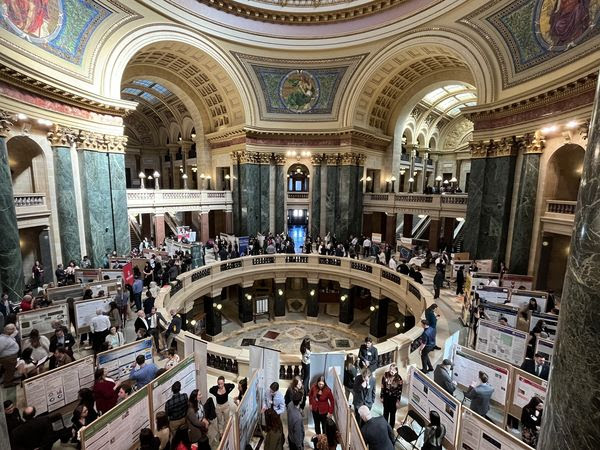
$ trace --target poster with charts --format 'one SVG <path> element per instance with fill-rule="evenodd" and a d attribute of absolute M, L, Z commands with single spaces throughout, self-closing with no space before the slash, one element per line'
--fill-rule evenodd
<path fill-rule="evenodd" d="M 196 369 L 194 357 L 195 356 L 191 355 L 178 363 L 178 364 L 151 382 L 152 402 L 154 418 L 157 412 L 165 410 L 165 403 L 171 398 L 172 394 L 171 386 L 178 380 L 181 384 L 181 393 L 185 393 L 189 396 L 193 390 L 197 389 Z M 203 401 L 206 401 L 207 397 L 203 397 Z"/>
<path fill-rule="evenodd" d="M 484 309 L 485 315 L 493 322 L 499 322 L 500 318 L 505 318 L 507 321 L 509 326 L 516 328 L 517 327 L 518 313 L 518 308 L 509 305 L 505 305 L 493 304 L 487 303 L 489 304 L 485 304 Z"/>
<path fill-rule="evenodd" d="M 478 380 L 478 375 L 481 370 L 488 375 L 490 386 L 494 388 L 492 400 L 505 407 L 507 401 L 510 372 L 508 368 L 498 365 L 486 360 L 486 356 L 457 345 L 453 360 L 453 367 L 452 371 L 453 379 L 460 386 L 466 389 L 474 382 Z"/>
<path fill-rule="evenodd" d="M 146 362 L 153 362 L 152 347 L 152 338 L 147 338 L 110 350 L 98 354 L 97 359 L 97 364 L 99 368 L 104 368 L 108 377 L 116 381 L 129 379 L 129 375 L 135 364 L 136 357 L 144 354 Z"/>
<path fill-rule="evenodd" d="M 249 359 L 250 371 L 259 370 L 260 375 L 259 384 L 259 388 L 261 391 L 261 395 L 264 395 L 271 383 L 278 382 L 279 378 L 280 360 L 280 351 L 258 346 L 249 346 Z"/>
<path fill-rule="evenodd" d="M 526 308 L 531 298 L 535 299 L 538 307 L 541 311 L 545 311 L 548 295 L 546 292 L 534 291 L 521 290 L 517 290 L 513 289 L 511 292 L 510 303 L 520 308 Z"/>
<path fill-rule="evenodd" d="M 434 410 L 440 415 L 441 423 L 446 427 L 445 448 L 454 448 L 456 438 L 458 430 L 460 407 L 460 403 L 453 397 L 448 394 L 439 386 L 413 366 L 409 368 L 409 407 L 418 413 L 427 423 L 429 416 L 429 411 Z"/>
<path fill-rule="evenodd" d="M 80 437 L 83 450 L 128 450 L 139 445 L 139 433 L 142 428 L 151 428 L 154 421 L 150 415 L 150 406 L 147 388 L 143 388 L 131 394 L 129 398 L 121 402 L 80 431 Z"/>
<path fill-rule="evenodd" d="M 19 313 L 17 315 L 17 325 L 20 331 L 21 338 L 28 338 L 32 329 L 37 329 L 40 334 L 50 338 L 54 333 L 53 323 L 57 322 L 65 326 L 69 327 L 69 316 L 67 303 L 61 303 L 61 304 Z"/>
<path fill-rule="evenodd" d="M 26 404 L 35 407 L 38 414 L 53 411 L 78 400 L 78 393 L 81 388 L 92 388 L 94 380 L 94 360 L 93 356 L 92 355 L 59 368 L 48 371 L 24 381 L 24 389 Z"/>
<path fill-rule="evenodd" d="M 531 448 L 509 433 L 494 425 L 481 417 L 467 408 L 463 408 L 462 412 L 459 442 L 459 449 L 464 450 L 531 450 Z"/>
<path fill-rule="evenodd" d="M 344 388 L 339 375 L 334 368 L 330 369 L 334 372 L 334 382 L 332 386 L 332 390 L 334 398 L 334 413 L 335 421 L 338 427 L 338 429 L 342 438 L 342 448 L 346 448 L 347 438 L 348 419 L 350 412 L 345 394 Z"/>
<path fill-rule="evenodd" d="M 546 360 L 551 363 L 554 350 L 554 342 L 549 339 L 538 338 L 536 343 L 536 347 L 535 352 L 543 353 L 547 355 Z"/>
<path fill-rule="evenodd" d="M 79 334 L 89 332 L 91 320 L 96 316 L 96 312 L 99 308 L 106 316 L 110 310 L 110 303 L 114 300 L 108 296 L 103 298 L 97 298 L 75 302 L 74 304 L 75 314 L 75 322 L 78 335 Z"/>
<path fill-rule="evenodd" d="M 544 321 L 548 336 L 546 338 L 553 341 L 555 340 L 556 333 L 558 325 L 559 316 L 554 314 L 550 314 L 535 312 L 530 312 L 529 330 L 532 331 L 536 325 L 540 320 Z"/>
<path fill-rule="evenodd" d="M 507 288 L 491 286 L 478 286 L 475 291 L 478 296 L 483 303 L 489 303 L 502 304 L 508 301 L 509 295 L 510 290 Z"/>
<path fill-rule="evenodd" d="M 485 320 L 480 320 L 477 335 L 476 350 L 512 364 L 516 366 L 520 366 L 524 360 L 527 346 L 528 337 L 528 333 L 509 327 Z"/>
<path fill-rule="evenodd" d="M 250 441 L 260 417 L 261 408 L 259 384 L 259 371 L 254 372 L 248 383 L 248 387 L 237 409 L 235 422 L 238 428 L 237 433 L 240 449 L 244 449 Z"/>
<path fill-rule="evenodd" d="M 527 405 L 532 398 L 536 396 L 543 400 L 545 400 L 547 389 L 547 382 L 538 378 L 536 382 L 537 377 L 527 376 L 517 373 L 515 377 L 515 382 L 513 390 L 513 394 L 512 403 L 520 409 Z"/>
<path fill-rule="evenodd" d="M 195 358 L 196 368 L 196 376 L 198 384 L 198 388 L 201 392 L 204 399 L 208 399 L 207 372 L 207 342 L 203 341 L 200 337 L 194 335 L 184 330 L 184 357 L 187 357 L 193 354 Z"/>

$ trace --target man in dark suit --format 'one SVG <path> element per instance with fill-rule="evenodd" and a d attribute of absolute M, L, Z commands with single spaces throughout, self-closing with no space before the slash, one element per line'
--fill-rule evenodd
<path fill-rule="evenodd" d="M 439 385 L 447 392 L 452 396 L 456 386 L 456 382 L 453 381 L 451 377 L 452 363 L 449 359 L 444 359 L 441 364 L 438 364 L 434 372 L 434 381 Z"/>
<path fill-rule="evenodd" d="M 378 353 L 377 348 L 373 346 L 372 339 L 366 336 L 364 344 L 362 344 L 359 350 L 359 355 L 358 355 L 361 368 L 368 367 L 372 374 L 373 374 L 378 367 Z"/>
<path fill-rule="evenodd" d="M 374 376 L 373 376 L 368 368 L 364 368 L 360 374 L 355 377 L 353 391 L 353 405 L 355 410 L 357 422 L 360 422 L 360 416 L 358 415 L 358 411 L 361 406 L 365 406 L 370 410 L 374 403 L 376 388 L 376 381 Z"/>
<path fill-rule="evenodd" d="M 156 307 L 152 307 L 150 315 L 146 316 L 146 321 L 149 327 L 148 334 L 153 337 L 155 342 L 156 350 L 160 352 L 161 351 L 159 339 L 160 333 L 160 326 L 161 322 L 167 325 L 168 323 L 162 314 L 156 310 Z"/>
<path fill-rule="evenodd" d="M 490 408 L 490 400 L 493 394 L 494 390 L 488 383 L 489 378 L 487 374 L 480 371 L 479 374 L 479 383 L 475 382 L 471 384 L 464 397 L 471 399 L 470 409 L 483 417 L 487 419 L 486 415 Z"/>
<path fill-rule="evenodd" d="M 171 347 L 176 336 L 180 333 L 182 326 L 182 320 L 175 309 L 172 309 L 168 312 L 171 316 L 171 321 L 168 326 L 165 333 L 165 337 L 167 350 Z"/>
<path fill-rule="evenodd" d="M 137 335 L 138 331 L 138 330 L 143 329 L 147 332 L 150 327 L 147 320 L 146 321 L 146 316 L 143 310 L 139 310 L 137 313 L 137 317 L 134 323 L 134 329 Z"/>
<path fill-rule="evenodd" d="M 358 411 L 358 413 L 364 423 L 361 428 L 361 432 L 366 444 L 370 450 L 394 450 L 394 445 L 395 437 L 392 429 L 383 416 L 372 418 L 371 412 L 367 406 L 361 406 Z"/>
<path fill-rule="evenodd" d="M 52 447 L 55 437 L 52 425 L 53 421 L 60 419 L 60 413 L 54 413 L 49 415 L 36 417 L 36 409 L 33 407 L 26 407 L 23 413 L 23 418 L 25 422 L 13 430 L 14 449 L 34 449 L 34 448 L 49 449 Z"/>
<path fill-rule="evenodd" d="M 550 365 L 546 363 L 546 354 L 538 352 L 534 355 L 534 359 L 525 359 L 521 367 L 521 369 L 544 380 L 548 381 Z"/>
<path fill-rule="evenodd" d="M 73 357 L 73 353 L 72 348 L 75 344 L 75 340 L 71 333 L 69 333 L 66 327 L 62 326 L 55 330 L 55 335 L 51 336 L 50 341 L 49 352 L 54 353 L 56 349 L 60 346 L 64 347 L 69 355 L 69 356 Z"/>

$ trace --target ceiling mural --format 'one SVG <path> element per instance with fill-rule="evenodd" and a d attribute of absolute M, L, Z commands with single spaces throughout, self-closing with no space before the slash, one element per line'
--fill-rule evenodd
<path fill-rule="evenodd" d="M 266 120 L 297 120 L 308 121 L 333 120 L 337 119 L 339 105 L 344 88 L 349 78 L 366 55 L 361 55 L 353 57 L 323 60 L 296 60 L 292 61 L 257 57 L 249 55 L 233 53 L 244 68 L 256 91 L 262 93 L 258 97 L 261 119 Z"/>
<path fill-rule="evenodd" d="M 98 2 L 85 0 L 0 0 L 0 26 L 22 39 L 31 43 L 62 59 L 75 64 L 81 64 L 86 46 L 92 34 L 102 22 L 113 13 Z"/>
<path fill-rule="evenodd" d="M 498 57 L 503 65 L 503 81 L 506 88 L 567 64 L 577 58 L 596 50 L 598 43 L 597 37 L 600 32 L 600 0 L 516 0 L 504 2 L 489 2 L 460 21 L 472 27 L 485 37 L 494 48 Z M 490 34 L 494 36 L 499 35 L 501 39 L 497 40 L 490 37 Z M 505 45 L 501 49 L 494 41 Z M 504 59 L 507 52 L 508 62 Z"/>

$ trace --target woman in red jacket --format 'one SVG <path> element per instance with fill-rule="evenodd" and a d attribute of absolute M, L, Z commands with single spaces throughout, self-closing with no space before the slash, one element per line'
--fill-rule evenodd
<path fill-rule="evenodd" d="M 102 414 L 105 413 L 117 404 L 118 397 L 117 399 L 116 383 L 111 379 L 106 377 L 104 368 L 98 368 L 95 373 L 95 382 L 92 390 L 98 411 Z"/>
<path fill-rule="evenodd" d="M 315 434 L 321 434 L 321 424 L 323 424 L 323 431 L 326 432 L 326 421 L 327 417 L 332 415 L 334 411 L 334 399 L 331 389 L 326 384 L 324 376 L 320 376 L 315 384 L 311 388 L 309 394 L 309 400 L 315 424 Z"/>

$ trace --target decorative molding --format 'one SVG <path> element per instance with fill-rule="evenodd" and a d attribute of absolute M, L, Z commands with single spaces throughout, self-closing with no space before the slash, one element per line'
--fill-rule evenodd
<path fill-rule="evenodd" d="M 322 154 L 315 154 L 311 155 L 311 165 L 316 166 L 321 166 L 324 160 L 324 155 Z"/>
<path fill-rule="evenodd" d="M 104 137 L 108 152 L 124 153 L 128 138 L 127 136 L 104 135 Z"/>
<path fill-rule="evenodd" d="M 470 142 L 471 156 L 472 159 L 480 159 L 501 157 L 516 156 L 520 150 L 525 147 L 525 141 L 523 137 L 510 136 L 512 137 L 504 137 L 498 140 L 491 139 L 487 140 L 481 140 L 477 142 Z"/>
<path fill-rule="evenodd" d="M 127 136 L 106 135 L 82 130 L 79 133 L 76 139 L 77 150 L 88 150 L 101 152 L 118 153 L 124 153 L 127 141 Z"/>
<path fill-rule="evenodd" d="M 6 111 L 2 110 L 0 110 L 0 137 L 4 138 L 7 137 L 13 124 L 11 120 L 11 114 Z"/>
<path fill-rule="evenodd" d="M 273 160 L 276 165 L 285 165 L 286 163 L 286 158 L 285 154 L 281 153 L 274 153 L 273 156 Z"/>
<path fill-rule="evenodd" d="M 541 132 L 537 131 L 538 132 L 526 134 L 523 139 L 524 143 L 524 154 L 541 154 L 545 147 L 545 139 Z"/>
<path fill-rule="evenodd" d="M 54 125 L 52 131 L 48 132 L 47 136 L 51 146 L 54 147 L 61 147 L 70 148 L 73 142 L 75 142 L 76 138 L 78 134 L 77 130 L 75 130 L 57 125 Z"/>
<path fill-rule="evenodd" d="M 329 166 L 334 166 L 339 165 L 340 159 L 340 158 L 339 154 L 325 154 L 323 155 L 325 163 L 325 164 Z"/>

